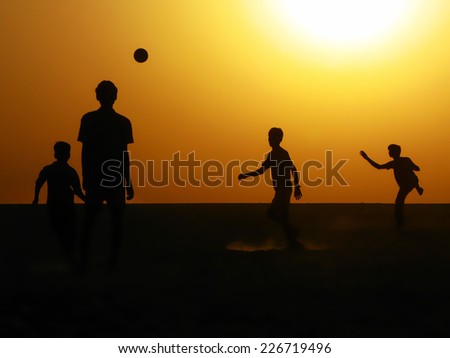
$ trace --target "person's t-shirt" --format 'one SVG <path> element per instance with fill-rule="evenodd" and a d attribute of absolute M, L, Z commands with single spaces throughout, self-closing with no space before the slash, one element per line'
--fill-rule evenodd
<path fill-rule="evenodd" d="M 394 169 L 394 176 L 399 186 L 415 185 L 418 179 L 414 172 L 414 170 L 417 166 L 413 163 L 411 159 L 407 157 L 399 157 L 399 158 L 391 161 L 386 164 L 386 169 Z"/>
<path fill-rule="evenodd" d="M 132 127 L 130 120 L 111 109 L 101 109 L 87 113 L 82 118 L 78 137 L 78 141 L 82 142 L 84 154 L 83 159 L 83 181 L 99 185 L 102 179 L 109 180 L 108 176 L 102 168 L 105 162 L 109 162 L 118 172 L 123 171 L 123 164 L 124 152 L 127 148 L 127 144 L 133 143 Z"/>
<path fill-rule="evenodd" d="M 76 171 L 66 163 L 56 162 L 44 167 L 41 171 L 39 175 L 38 181 L 47 182 L 47 206 L 58 208 L 60 209 L 69 208 L 74 204 L 74 190 L 80 189 L 78 190 L 81 191 L 79 177 Z"/>
<path fill-rule="evenodd" d="M 294 166 L 288 152 L 284 149 L 280 147 L 275 149 L 268 153 L 266 160 L 263 162 L 262 166 L 266 169 L 270 168 L 274 189 L 277 190 L 292 187 L 291 174 L 292 169 L 293 170 Z"/>

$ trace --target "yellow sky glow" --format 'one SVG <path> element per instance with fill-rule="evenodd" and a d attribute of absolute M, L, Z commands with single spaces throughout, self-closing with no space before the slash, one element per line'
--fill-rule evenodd
<path fill-rule="evenodd" d="M 312 42 L 317 41 L 333 47 L 366 47 L 389 36 L 404 25 L 412 16 L 415 9 L 415 1 L 407 0 L 316 0 L 281 0 L 275 2 L 271 2 L 270 6 L 281 22 L 292 31 L 298 32 L 299 36 L 310 37 Z"/>
<path fill-rule="evenodd" d="M 327 10 L 308 7 L 304 17 L 301 4 L 325 4 L 324 0 L 295 3 L 287 0 L 79 0 L 74 2 L 26 0 L 0 0 L 0 40 L 2 44 L 0 92 L 2 127 L 0 134 L 0 203 L 28 203 L 32 201 L 34 183 L 41 168 L 53 161 L 52 146 L 62 139 L 72 145 L 71 165 L 81 174 L 80 156 L 81 144 L 76 141 L 81 115 L 98 107 L 93 90 L 102 79 L 112 80 L 120 90 L 115 109 L 130 118 L 133 125 L 135 141 L 130 147 L 132 159 L 143 161 L 154 160 L 157 177 L 163 162 L 179 152 L 183 160 L 192 151 L 200 161 L 216 160 L 225 164 L 237 160 L 261 160 L 268 151 L 267 132 L 273 126 L 282 127 L 286 135 L 282 144 L 300 169 L 307 160 L 324 161 L 326 151 L 332 150 L 334 160 L 349 159 L 342 172 L 350 186 L 324 185 L 304 188 L 304 202 L 393 202 L 397 189 L 392 173 L 373 169 L 357 154 L 362 148 L 378 162 L 388 162 L 387 145 L 397 142 L 422 170 L 418 174 L 425 193 L 423 198 L 412 192 L 407 202 L 450 202 L 448 180 L 450 169 L 448 139 L 450 128 L 450 2 L 438 0 L 337 1 Z M 270 202 L 274 190 L 262 184 L 250 189 L 234 184 L 229 187 L 180 187 L 172 184 L 162 188 L 137 187 L 135 202 Z M 147 48 L 150 57 L 146 63 L 138 64 L 133 59 L 133 51 L 139 47 Z M 313 177 L 324 175 L 324 168 L 310 172 Z M 138 183 L 136 168 L 132 168 L 133 182 Z M 231 175 L 237 177 L 238 169 L 234 168 Z M 342 13 L 351 16 L 344 21 Z"/>

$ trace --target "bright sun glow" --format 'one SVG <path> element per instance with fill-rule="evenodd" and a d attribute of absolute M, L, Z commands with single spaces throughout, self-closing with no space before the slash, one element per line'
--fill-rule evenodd
<path fill-rule="evenodd" d="M 377 41 L 401 25 L 406 16 L 410 15 L 414 0 L 277 0 L 274 4 L 275 9 L 279 14 L 283 23 L 289 26 L 293 30 L 315 40 L 338 46 L 352 46 Z"/>

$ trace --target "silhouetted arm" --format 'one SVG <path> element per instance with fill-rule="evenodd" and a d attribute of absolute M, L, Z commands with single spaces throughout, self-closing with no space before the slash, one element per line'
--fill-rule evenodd
<path fill-rule="evenodd" d="M 78 175 L 75 170 L 74 172 L 74 176 L 72 186 L 73 193 L 77 196 L 84 202 L 86 199 L 81 187 L 80 180 Z"/>
<path fill-rule="evenodd" d="M 87 145 L 83 143 L 82 148 L 81 160 L 82 162 L 82 173 L 83 181 L 82 186 L 85 191 L 86 189 L 86 187 L 85 178 L 88 177 L 89 165 L 89 154 L 87 149 Z"/>
<path fill-rule="evenodd" d="M 298 200 L 302 197 L 302 194 L 300 186 L 298 173 L 295 167 L 293 165 L 292 172 L 294 180 L 294 197 L 297 201 Z"/>
<path fill-rule="evenodd" d="M 42 187 L 45 183 L 47 179 L 46 178 L 46 174 L 44 170 L 42 170 L 39 175 L 38 179 L 36 181 L 35 186 L 35 190 L 34 199 L 32 203 L 33 204 L 38 204 L 39 200 L 39 194 Z"/>
<path fill-rule="evenodd" d="M 132 127 L 131 123 L 128 118 L 123 117 L 125 118 L 123 133 L 122 131 L 124 147 L 123 151 L 124 155 L 123 157 L 124 159 L 124 174 L 125 186 L 127 194 L 127 200 L 132 200 L 134 197 L 134 188 L 133 188 L 130 176 L 130 156 L 128 150 L 128 144 L 134 143 Z"/>
<path fill-rule="evenodd" d="M 88 170 L 89 172 L 89 154 L 87 142 L 89 137 L 87 127 L 87 115 L 85 115 L 81 118 L 79 131 L 77 140 L 82 143 L 81 161 L 82 167 L 82 176 L 83 180 L 82 185 L 83 189 L 86 190 L 86 184 L 85 180 L 89 175 Z"/>
<path fill-rule="evenodd" d="M 239 174 L 238 179 L 239 180 L 241 180 L 247 177 L 253 177 L 258 176 L 264 173 L 267 168 L 263 166 L 258 169 L 254 171 L 246 173 L 243 173 Z"/>
<path fill-rule="evenodd" d="M 127 149 L 127 147 L 125 147 L 124 154 L 124 164 L 123 162 L 124 168 L 124 175 L 125 185 L 127 193 L 127 200 L 132 200 L 134 197 L 134 190 L 131 182 L 130 175 L 130 162 L 129 153 Z"/>
<path fill-rule="evenodd" d="M 420 167 L 418 166 L 411 160 L 412 170 L 415 171 L 420 171 Z"/>
<path fill-rule="evenodd" d="M 261 175 L 269 168 L 270 168 L 272 164 L 271 157 L 271 153 L 269 153 L 266 158 L 264 162 L 261 165 L 261 167 L 254 171 L 239 174 L 238 179 L 239 180 L 245 179 L 245 178 L 249 177 L 253 177 Z"/>
<path fill-rule="evenodd" d="M 384 164 L 380 164 L 374 161 L 370 158 L 368 156 L 364 151 L 360 151 L 360 155 L 370 164 L 377 169 L 388 169 L 391 167 L 387 164 L 389 163 Z"/>

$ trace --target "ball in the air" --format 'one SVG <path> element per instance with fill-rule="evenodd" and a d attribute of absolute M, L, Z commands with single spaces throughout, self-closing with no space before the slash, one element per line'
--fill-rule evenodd
<path fill-rule="evenodd" d="M 145 62 L 148 58 L 148 53 L 145 49 L 141 48 L 138 48 L 134 53 L 134 58 L 137 62 L 141 63 Z"/>

